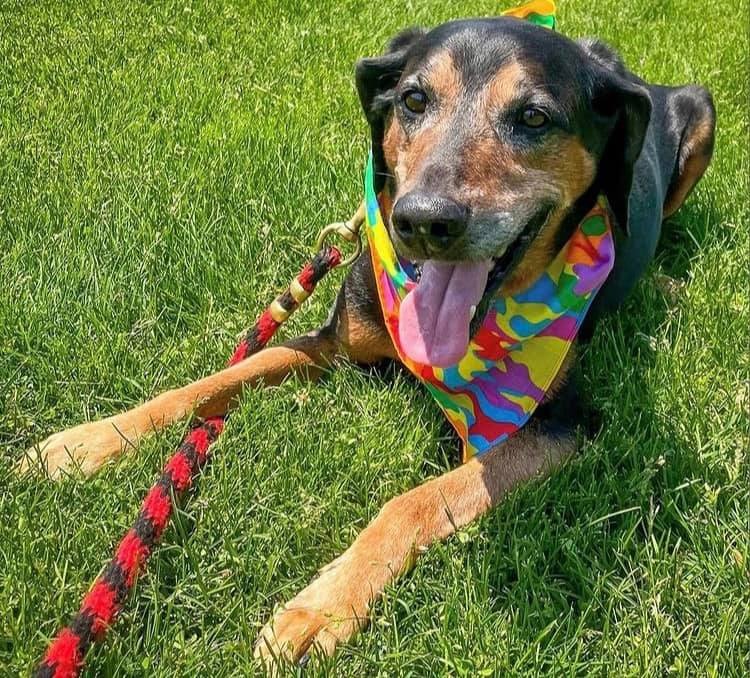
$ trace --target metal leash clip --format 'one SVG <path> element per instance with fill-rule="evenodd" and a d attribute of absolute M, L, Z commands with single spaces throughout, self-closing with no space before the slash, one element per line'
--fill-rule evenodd
<path fill-rule="evenodd" d="M 365 203 L 363 201 L 354 215 L 347 222 L 338 222 L 332 223 L 323 228 L 318 236 L 316 243 L 316 249 L 319 250 L 323 247 L 326 241 L 331 234 L 336 234 L 348 242 L 355 243 L 355 252 L 341 262 L 341 266 L 347 266 L 352 264 L 359 257 L 363 250 L 362 242 L 360 234 L 360 229 L 365 219 Z"/>

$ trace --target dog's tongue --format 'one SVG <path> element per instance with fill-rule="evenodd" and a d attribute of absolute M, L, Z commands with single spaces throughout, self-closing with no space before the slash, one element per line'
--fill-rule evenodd
<path fill-rule="evenodd" d="M 454 365 L 465 355 L 469 341 L 469 331 L 473 307 L 479 304 L 485 290 L 491 262 L 468 262 L 456 264 L 429 260 L 424 263 L 420 281 L 401 302 L 399 325 L 399 336 L 402 349 L 409 358 L 419 363 L 442 367 Z"/>

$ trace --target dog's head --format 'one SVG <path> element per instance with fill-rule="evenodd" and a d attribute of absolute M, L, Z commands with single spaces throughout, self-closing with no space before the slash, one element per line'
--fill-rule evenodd
<path fill-rule="evenodd" d="M 626 73 L 616 56 L 598 43 L 576 43 L 558 34 L 513 18 L 454 21 L 431 30 L 409 29 L 395 37 L 384 55 L 359 61 L 356 68 L 357 89 L 371 129 L 377 191 L 387 186 L 392 205 L 391 215 L 385 215 L 398 254 L 422 264 L 422 277 L 415 292 L 402 305 L 402 343 L 415 359 L 438 365 L 452 364 L 464 352 L 470 336 L 479 325 L 488 302 L 496 292 L 513 293 L 532 283 L 550 262 L 601 191 L 608 197 L 617 225 L 627 233 L 627 207 L 634 163 L 641 149 L 651 110 L 648 92 Z"/>

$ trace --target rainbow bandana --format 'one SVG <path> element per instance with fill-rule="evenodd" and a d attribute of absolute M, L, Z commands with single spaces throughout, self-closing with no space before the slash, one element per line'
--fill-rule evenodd
<path fill-rule="evenodd" d="M 466 354 L 454 366 L 442 368 L 416 362 L 405 354 L 399 338 L 400 303 L 417 284 L 414 267 L 397 256 L 382 218 L 373 182 L 373 163 L 370 155 L 365 177 L 366 229 L 382 311 L 388 331 L 403 364 L 424 383 L 442 409 L 462 440 L 464 461 L 481 454 L 511 436 L 524 425 L 542 400 L 558 372 L 592 301 L 614 265 L 614 246 L 606 201 L 603 197 L 581 222 L 570 239 L 539 279 L 523 292 L 504 298 L 494 298 L 481 326 L 469 344 Z"/>

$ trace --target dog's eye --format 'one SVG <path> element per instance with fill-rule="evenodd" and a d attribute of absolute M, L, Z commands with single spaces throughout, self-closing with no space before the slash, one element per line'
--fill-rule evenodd
<path fill-rule="evenodd" d="M 404 105 L 409 112 L 416 114 L 422 114 L 425 112 L 427 104 L 427 97 L 425 93 L 418 90 L 409 90 L 403 94 L 402 99 Z"/>
<path fill-rule="evenodd" d="M 550 120 L 546 113 L 537 108 L 531 107 L 524 110 L 520 118 L 521 123 L 527 127 L 537 129 L 543 127 Z"/>

